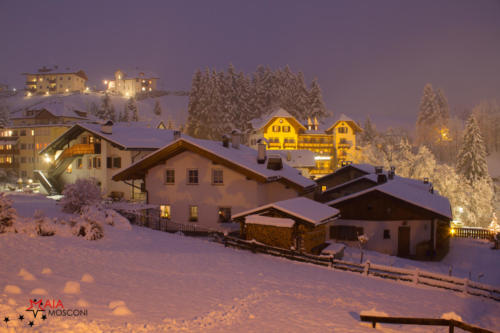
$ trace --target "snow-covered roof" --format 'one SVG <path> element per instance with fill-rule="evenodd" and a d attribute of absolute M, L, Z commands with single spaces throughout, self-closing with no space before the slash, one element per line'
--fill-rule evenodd
<path fill-rule="evenodd" d="M 358 132 L 362 131 L 362 129 L 356 121 L 349 117 L 344 114 L 342 114 L 338 117 L 337 117 L 330 127 L 326 130 L 329 130 L 336 126 L 339 122 L 347 122 L 353 129 L 354 130 Z"/>
<path fill-rule="evenodd" d="M 334 243 L 331 243 L 325 248 L 321 251 L 322 254 L 333 255 L 339 253 L 345 249 L 346 247 L 344 244 L 340 243 L 332 242 Z"/>
<path fill-rule="evenodd" d="M 299 121 L 283 108 L 278 108 L 263 117 L 264 118 L 255 119 L 251 122 L 252 126 L 255 130 L 259 130 L 263 128 L 266 124 L 274 118 L 284 118 L 293 119 L 297 126 L 302 127 L 304 131 L 306 128 Z"/>
<path fill-rule="evenodd" d="M 338 169 L 334 172 L 323 176 L 315 180 L 318 182 L 322 181 L 321 180 L 329 178 L 343 170 L 350 168 L 354 168 L 366 174 L 376 173 L 375 172 L 375 168 L 373 165 L 367 164 L 348 164 Z"/>
<path fill-rule="evenodd" d="M 54 116 L 59 117 L 69 117 L 81 119 L 85 119 L 96 120 L 96 118 L 91 115 L 86 111 L 80 110 L 79 106 L 65 99 L 61 98 L 54 99 L 44 100 L 29 107 L 24 110 L 19 110 L 12 114 L 12 119 L 21 118 L 26 118 L 35 117 L 38 115 L 35 113 L 31 116 L 26 116 L 26 111 L 35 111 L 46 110 Z"/>
<path fill-rule="evenodd" d="M 75 68 L 69 67 L 58 67 L 60 66 L 48 67 L 44 66 L 41 68 L 39 68 L 29 72 L 25 72 L 21 74 L 26 75 L 47 75 L 68 74 L 74 74 L 79 76 L 85 79 L 85 80 L 89 80 L 83 70 Z"/>
<path fill-rule="evenodd" d="M 314 157 L 314 152 L 307 150 L 272 150 L 272 154 L 279 154 L 282 158 L 283 162 L 284 162 L 291 166 L 295 168 L 314 168 L 316 165 Z"/>
<path fill-rule="evenodd" d="M 326 204 L 331 206 L 363 195 L 373 191 L 378 191 L 389 195 L 430 211 L 445 217 L 452 219 L 451 207 L 448 198 L 441 196 L 436 193 L 431 193 L 428 189 L 416 187 L 414 183 L 413 184 L 399 178 L 395 178 L 382 184 L 366 189 L 362 191 L 345 196 L 326 203 Z"/>
<path fill-rule="evenodd" d="M 124 79 L 142 78 L 147 79 L 159 78 L 159 76 L 151 71 L 139 69 L 137 68 L 135 69 L 119 69 L 123 74 L 124 72 Z"/>
<path fill-rule="evenodd" d="M 173 130 L 160 129 L 147 127 L 145 123 L 138 123 L 130 122 L 128 123 L 115 123 L 112 127 L 112 133 L 108 134 L 101 131 L 101 124 L 79 123 L 74 125 L 40 152 L 42 154 L 52 150 L 56 150 L 67 143 L 68 139 L 72 139 L 81 133 L 87 131 L 109 142 L 128 150 L 155 150 L 163 146 L 167 143 L 172 142 L 174 138 L 173 134 Z"/>
<path fill-rule="evenodd" d="M 270 217 L 254 214 L 255 215 L 250 215 L 246 217 L 245 218 L 245 223 L 248 224 L 253 224 L 266 225 L 278 227 L 285 227 L 290 228 L 294 226 L 295 222 L 293 219 L 287 218 Z"/>
<path fill-rule="evenodd" d="M 168 143 L 160 149 L 113 176 L 113 179 L 120 180 L 132 179 L 137 172 L 141 173 L 148 168 L 154 165 L 158 160 L 167 159 L 172 151 L 176 149 L 189 150 L 198 150 L 200 149 L 208 155 L 223 159 L 229 165 L 236 168 L 242 168 L 268 182 L 274 181 L 282 179 L 291 183 L 297 185 L 303 189 L 315 187 L 315 182 L 302 176 L 296 169 L 284 163 L 282 169 L 278 170 L 268 169 L 267 164 L 269 160 L 261 164 L 257 162 L 257 151 L 241 144 L 239 148 L 228 147 L 224 147 L 221 142 L 193 138 L 188 136 L 183 135 L 182 137 L 173 142 Z"/>
<path fill-rule="evenodd" d="M 259 212 L 272 208 L 296 217 L 313 224 L 318 225 L 326 222 L 339 214 L 339 210 L 337 209 L 310 199 L 303 197 L 298 197 L 290 199 L 276 202 L 264 205 L 238 214 L 233 215 L 233 219 L 236 218 Z"/>

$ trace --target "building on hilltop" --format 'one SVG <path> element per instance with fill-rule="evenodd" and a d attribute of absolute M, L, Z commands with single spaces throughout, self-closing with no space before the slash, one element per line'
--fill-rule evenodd
<path fill-rule="evenodd" d="M 82 70 L 74 70 L 68 67 L 62 68 L 55 66 L 51 68 L 44 66 L 43 67 L 35 71 L 23 73 L 26 77 L 25 88 L 28 96 L 39 94 L 43 94 L 47 95 L 52 94 L 58 94 L 74 92 L 81 92 L 88 91 L 86 84 L 88 80 L 86 73 Z"/>
<path fill-rule="evenodd" d="M 194 225 L 214 230 L 224 228 L 226 222 L 230 222 L 232 215 L 269 203 L 292 198 L 302 195 L 313 195 L 316 184 L 311 180 L 302 176 L 297 170 L 284 163 L 279 154 L 267 154 L 265 144 L 261 143 L 257 151 L 241 144 L 239 131 L 233 131 L 231 136 L 224 136 L 222 142 L 197 139 L 186 136 L 181 137 L 113 176 L 114 181 L 129 181 L 136 180 L 143 181 L 147 196 L 147 204 L 159 205 L 162 217 L 168 222 L 184 225 Z"/>
<path fill-rule="evenodd" d="M 342 114 L 331 126 L 326 127 L 319 123 L 317 119 L 308 119 L 307 125 L 300 123 L 296 118 L 289 114 L 286 110 L 279 108 L 273 112 L 264 120 L 257 120 L 252 123 L 254 130 L 249 139 L 250 146 L 255 146 L 260 138 L 266 138 L 269 150 L 309 150 L 314 152 L 315 166 L 310 172 L 310 176 L 317 177 L 328 174 L 345 164 L 354 162 L 359 149 L 356 144 L 356 135 L 363 130 L 355 121 Z"/>
<path fill-rule="evenodd" d="M 17 170 L 19 176 L 25 184 L 33 180 L 35 175 L 33 171 L 38 170 L 47 171 L 48 165 L 44 159 L 40 157 L 38 153 L 63 133 L 76 122 L 86 122 L 95 121 L 95 118 L 91 116 L 85 111 L 81 111 L 75 106 L 62 99 L 55 99 L 41 102 L 30 107 L 11 113 L 10 119 L 10 123 L 0 131 L 0 135 L 3 141 L 9 142 L 8 144 L 0 145 L 0 150 L 6 153 L 10 150 L 13 153 L 11 158 L 4 158 L 4 163 L 11 163 L 13 167 Z"/>
<path fill-rule="evenodd" d="M 141 182 L 132 182 L 128 184 L 112 181 L 111 178 L 114 173 L 127 167 L 174 139 L 174 131 L 156 128 L 152 128 L 148 123 L 113 123 L 109 121 L 103 124 L 77 123 L 53 141 L 40 152 L 40 156 L 49 162 L 50 168 L 43 174 L 38 175 L 44 179 L 46 192 L 61 192 L 66 184 L 71 184 L 80 178 L 93 178 L 101 188 L 103 195 L 115 198 L 122 198 L 128 200 L 142 200 L 145 193 L 141 189 Z"/>
<path fill-rule="evenodd" d="M 104 82 L 107 91 L 120 94 L 126 97 L 134 97 L 137 95 L 135 94 L 152 92 L 157 90 L 157 82 L 159 78 L 158 76 L 150 72 L 143 71 L 138 69 L 125 71 L 118 69 L 114 75 L 114 80 L 105 80 Z"/>

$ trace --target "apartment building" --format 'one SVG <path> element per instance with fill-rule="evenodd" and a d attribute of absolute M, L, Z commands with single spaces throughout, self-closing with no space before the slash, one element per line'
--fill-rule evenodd
<path fill-rule="evenodd" d="M 22 73 L 26 76 L 25 89 L 28 96 L 37 94 L 42 95 L 59 94 L 73 92 L 81 92 L 88 91 L 86 84 L 88 80 L 86 73 L 82 70 L 75 70 L 68 67 L 61 68 L 57 66 L 51 67 L 42 66 L 43 67 L 31 72 Z"/>
<path fill-rule="evenodd" d="M 136 94 L 150 92 L 157 90 L 157 86 L 158 76 L 150 72 L 144 71 L 138 69 L 132 70 L 119 70 L 114 73 L 114 80 L 105 80 L 104 83 L 108 91 L 122 95 L 126 97 L 134 97 Z"/>

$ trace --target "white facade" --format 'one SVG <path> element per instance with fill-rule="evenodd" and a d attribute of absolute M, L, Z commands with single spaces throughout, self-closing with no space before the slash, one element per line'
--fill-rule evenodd
<path fill-rule="evenodd" d="M 157 90 L 157 80 L 159 79 L 152 74 L 138 70 L 129 71 L 117 70 L 114 75 L 114 80 L 109 80 L 104 81 L 106 86 L 107 90 L 120 94 L 126 97 L 134 97 L 136 94 L 141 93 L 151 92 Z"/>
<path fill-rule="evenodd" d="M 121 150 L 114 147 L 107 141 L 101 140 L 101 154 L 87 154 L 75 158 L 68 167 L 59 177 L 59 181 L 63 184 L 71 184 L 81 177 L 87 179 L 94 178 L 100 185 L 103 196 L 109 196 L 114 192 L 121 194 L 122 192 L 124 200 L 138 199 L 142 199 L 140 190 L 122 182 L 116 182 L 111 179 L 113 174 L 129 166 L 134 162 L 148 155 L 151 151 L 139 151 Z M 93 134 L 89 132 L 84 132 L 74 140 L 70 141 L 69 145 L 72 146 L 88 140 Z M 110 167 L 108 167 L 108 158 L 112 158 Z M 120 167 L 115 166 L 117 161 L 118 158 Z M 136 185 L 140 187 L 140 183 L 136 181 Z"/>
<path fill-rule="evenodd" d="M 398 255 L 398 233 L 400 227 L 409 227 L 410 233 L 410 242 L 409 247 L 410 251 L 410 255 L 417 255 L 417 244 L 431 240 L 431 236 L 430 232 L 431 228 L 431 220 L 425 220 L 391 221 L 348 220 L 344 219 L 340 219 L 333 222 L 330 226 L 353 226 L 363 228 L 363 232 L 368 238 L 368 242 L 362 247 L 365 249 L 375 251 L 394 256 Z M 350 246 L 359 247 L 359 241 L 352 241 L 338 240 L 337 242 L 345 243 Z M 390 237 L 384 239 L 384 234 Z M 436 234 L 434 234 L 434 241 L 436 238 Z"/>
<path fill-rule="evenodd" d="M 223 165 L 215 163 L 211 160 L 191 151 L 185 151 L 170 158 L 165 162 L 149 169 L 146 174 L 145 182 L 148 198 L 148 203 L 160 205 L 170 205 L 171 217 L 172 222 L 185 224 L 191 223 L 206 227 L 216 227 L 220 224 L 219 219 L 219 208 L 230 208 L 231 215 L 272 202 L 292 198 L 298 196 L 298 191 L 290 188 L 279 182 L 259 182 L 244 174 Z M 188 184 L 187 174 L 189 169 L 198 169 L 198 185 Z M 212 170 L 222 170 L 223 180 L 222 184 L 212 184 Z M 175 170 L 175 180 L 173 184 L 166 184 L 166 169 Z M 190 206 L 198 206 L 198 221 L 190 221 Z"/>
<path fill-rule="evenodd" d="M 23 73 L 26 77 L 26 83 L 25 83 L 27 94 L 57 94 L 75 92 L 83 92 L 87 90 L 86 83 L 88 79 L 86 75 L 82 70 L 74 71 L 69 69 L 49 68 L 43 67 L 37 71 L 29 73 Z"/>

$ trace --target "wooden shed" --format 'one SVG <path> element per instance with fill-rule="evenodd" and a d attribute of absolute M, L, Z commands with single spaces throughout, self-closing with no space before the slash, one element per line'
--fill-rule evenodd
<path fill-rule="evenodd" d="M 305 252 L 312 253 L 318 253 L 325 244 L 327 233 L 327 226 L 338 217 L 339 211 L 336 209 L 304 197 L 298 197 L 265 205 L 233 216 L 233 220 L 240 223 L 240 237 L 247 240 L 255 240 L 264 244 L 289 249 L 294 249 Z"/>

